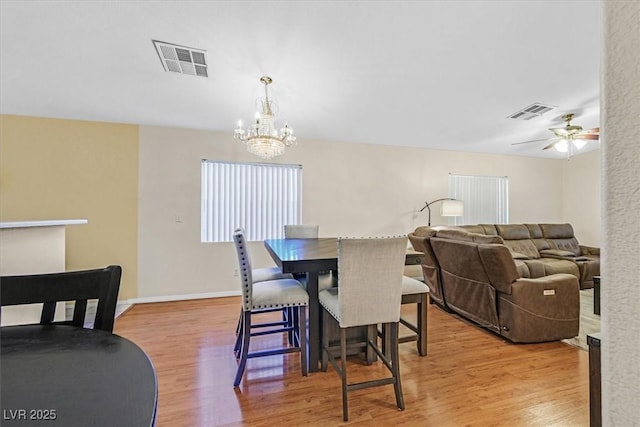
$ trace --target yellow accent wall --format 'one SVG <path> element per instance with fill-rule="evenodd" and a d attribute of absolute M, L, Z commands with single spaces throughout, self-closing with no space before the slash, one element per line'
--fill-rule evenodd
<path fill-rule="evenodd" d="M 42 220 L 86 218 L 90 223 L 67 227 L 66 270 L 74 270 L 101 267 L 118 263 L 123 269 L 119 300 L 137 297 L 138 262 L 137 257 L 138 173 L 138 126 L 134 125 L 4 115 L 0 115 L 0 221 Z"/>

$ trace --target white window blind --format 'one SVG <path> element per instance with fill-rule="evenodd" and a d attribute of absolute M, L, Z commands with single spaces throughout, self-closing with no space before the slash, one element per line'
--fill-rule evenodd
<path fill-rule="evenodd" d="M 504 224 L 509 222 L 508 207 L 508 177 L 504 176 L 481 176 L 461 175 L 449 174 L 449 197 L 464 201 L 464 209 L 463 216 L 450 218 L 451 225 L 474 224 Z"/>
<path fill-rule="evenodd" d="M 302 166 L 296 165 L 242 163 L 233 163 L 202 160 L 201 209 L 201 242 L 232 242 L 233 231 L 238 227 L 244 227 L 247 240 L 262 240 L 266 238 L 283 238 L 283 224 L 299 224 L 301 215 L 301 200 Z"/>

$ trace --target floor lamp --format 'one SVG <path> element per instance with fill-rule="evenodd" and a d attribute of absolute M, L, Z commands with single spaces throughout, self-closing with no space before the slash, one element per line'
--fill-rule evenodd
<path fill-rule="evenodd" d="M 429 202 L 425 202 L 425 206 L 418 212 L 423 212 L 426 208 L 428 211 L 428 226 L 430 226 L 431 216 L 431 212 L 430 205 L 440 201 L 442 202 L 441 207 L 441 216 L 463 216 L 464 206 L 463 201 L 451 198 L 442 198 Z"/>

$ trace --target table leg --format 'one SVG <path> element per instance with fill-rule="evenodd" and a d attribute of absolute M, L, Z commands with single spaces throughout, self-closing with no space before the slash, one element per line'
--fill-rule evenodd
<path fill-rule="evenodd" d="M 318 366 L 320 355 L 320 342 L 321 338 L 320 329 L 320 309 L 318 297 L 318 277 L 319 275 L 317 271 L 307 272 L 307 291 L 309 295 L 309 350 L 308 354 L 309 358 L 309 372 L 315 372 L 319 370 Z"/>
<path fill-rule="evenodd" d="M 594 285 L 594 314 L 599 315 L 600 315 L 600 277 L 596 275 L 593 279 Z"/>

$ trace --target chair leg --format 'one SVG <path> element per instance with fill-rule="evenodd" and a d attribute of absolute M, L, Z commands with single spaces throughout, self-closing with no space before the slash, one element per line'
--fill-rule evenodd
<path fill-rule="evenodd" d="M 292 307 L 287 307 L 282 310 L 283 321 L 285 321 L 287 326 L 291 328 L 295 328 L 296 326 L 294 315 L 296 310 Z M 288 338 L 288 343 L 291 345 L 295 345 L 295 340 L 294 342 L 295 336 L 294 329 L 290 329 L 287 334 Z"/>
<path fill-rule="evenodd" d="M 348 399 L 347 394 L 348 388 L 347 379 L 346 346 L 346 328 L 340 328 L 340 336 L 341 358 L 341 373 L 342 389 L 343 411 L 343 419 L 346 423 L 348 420 Z"/>
<path fill-rule="evenodd" d="M 243 338 L 245 334 L 244 323 L 244 310 L 241 309 L 237 327 L 236 332 L 236 338 L 233 351 L 237 360 L 240 356 L 240 349 Z"/>
<path fill-rule="evenodd" d="M 417 323 L 418 333 L 417 346 L 418 352 L 420 356 L 426 356 L 427 354 L 427 293 L 421 295 L 420 300 L 417 304 Z"/>
<path fill-rule="evenodd" d="M 296 310 L 298 314 L 298 327 L 297 331 L 298 336 L 297 341 L 300 348 L 300 360 L 302 372 L 303 377 L 308 375 L 308 358 L 307 351 L 306 328 L 306 306 L 299 306 Z"/>
<path fill-rule="evenodd" d="M 382 324 L 382 335 L 381 339 L 382 343 L 382 352 L 385 356 L 390 357 L 390 355 L 391 341 L 389 337 L 388 326 L 387 324 Z"/>
<path fill-rule="evenodd" d="M 239 334 L 242 323 L 242 319 L 243 309 L 241 306 L 237 325 L 236 330 L 236 336 Z"/>
<path fill-rule="evenodd" d="M 394 379 L 394 388 L 397 406 L 399 409 L 404 410 L 405 408 L 401 384 L 401 379 L 399 369 L 399 322 L 391 323 L 391 361 L 392 375 Z"/>
<path fill-rule="evenodd" d="M 295 308 L 291 308 L 293 317 L 291 325 L 290 324 L 292 335 L 292 341 L 293 342 L 289 343 L 295 347 L 299 347 L 301 346 L 300 342 L 301 334 L 294 332 L 300 330 L 301 324 L 302 322 L 301 315 L 303 315 L 303 310 L 300 306 Z"/>
<path fill-rule="evenodd" d="M 322 335 L 321 358 L 321 370 L 324 372 L 327 372 L 329 339 L 328 322 L 326 318 L 327 314 L 326 310 L 323 308 L 321 308 L 321 317 L 320 315 L 323 331 Z"/>
<path fill-rule="evenodd" d="M 240 358 L 239 363 L 234 382 L 234 387 L 238 387 L 241 381 L 245 368 L 248 356 L 249 350 L 249 345 L 251 333 L 251 312 L 245 311 L 243 315 L 242 333 L 238 336 L 242 336 L 242 345 L 240 353 Z"/>

